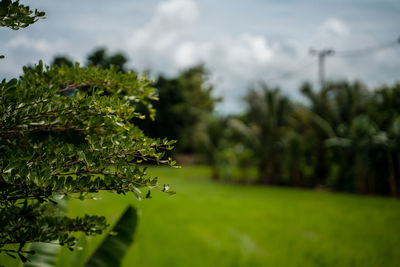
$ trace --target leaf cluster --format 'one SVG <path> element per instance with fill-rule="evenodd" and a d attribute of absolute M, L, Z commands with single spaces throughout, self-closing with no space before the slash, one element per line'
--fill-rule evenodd
<path fill-rule="evenodd" d="M 45 12 L 35 9 L 34 11 L 30 9 L 30 7 L 19 3 L 19 0 L 15 1 L 7 0 L 2 0 L 0 3 L 0 27 L 7 27 L 12 29 L 17 30 L 21 28 L 25 28 L 34 23 L 45 16 Z"/>
<path fill-rule="evenodd" d="M 150 116 L 155 117 L 151 101 L 157 99 L 155 91 L 150 85 L 148 80 L 131 72 L 122 73 L 117 68 L 103 69 L 91 66 L 83 68 L 77 64 L 73 67 L 61 66 L 47 67 L 41 61 L 36 67 L 24 69 L 24 73 L 19 80 L 15 79 L 9 81 L 3 80 L 0 84 L 0 202 L 1 209 L 0 240 L 0 251 L 21 255 L 23 244 L 33 242 L 51 242 L 58 239 L 59 244 L 74 248 L 75 241 L 72 232 L 81 231 L 89 235 L 101 233 L 107 225 L 103 217 L 85 215 L 81 218 L 68 218 L 61 214 L 55 215 L 51 204 L 65 198 L 77 198 L 81 200 L 94 197 L 94 194 L 102 190 L 124 194 L 131 192 L 138 199 L 151 197 L 150 190 L 156 189 L 172 194 L 168 186 L 158 187 L 156 178 L 151 177 L 141 165 L 147 162 L 174 166 L 175 162 L 169 158 L 165 158 L 165 152 L 173 148 L 174 141 L 146 137 L 140 129 L 131 122 L 135 119 L 143 119 L 144 115 L 137 110 L 137 105 L 145 106 Z M 22 244 L 21 250 L 7 251 L 6 244 Z M 143 188 L 147 189 L 147 193 L 142 193 Z"/>

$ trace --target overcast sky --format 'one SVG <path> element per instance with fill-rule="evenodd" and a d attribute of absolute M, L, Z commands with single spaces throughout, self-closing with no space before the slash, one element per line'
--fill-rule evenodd
<path fill-rule="evenodd" d="M 150 69 L 155 74 L 161 73 L 172 75 L 189 66 L 201 62 L 211 71 L 216 95 L 223 96 L 225 100 L 218 108 L 220 112 L 234 112 L 242 107 L 241 98 L 251 83 L 263 80 L 274 85 L 280 85 L 284 93 L 299 100 L 298 86 L 306 80 L 316 83 L 317 75 L 317 59 L 309 54 L 310 48 L 332 48 L 338 51 L 363 49 L 392 41 L 393 45 L 383 49 L 374 49 L 366 53 L 351 53 L 346 56 L 339 54 L 327 58 L 327 79 L 359 79 L 372 86 L 400 81 L 400 45 L 394 44 L 400 35 L 400 0 L 342 0 L 320 1 L 280 0 L 149 0 L 145 1 L 123 0 L 116 1 L 104 0 L 34 0 L 36 1 L 21 1 L 46 12 L 46 18 L 27 28 L 17 31 L 0 28 L 0 54 L 6 55 L 6 59 L 0 61 L 0 74 L 9 78 L 21 74 L 22 65 L 36 63 L 40 58 L 49 63 L 54 55 L 65 54 L 77 61 L 84 62 L 87 54 L 97 47 L 107 47 L 111 52 L 122 51 L 129 57 L 129 66 L 139 71 Z"/>

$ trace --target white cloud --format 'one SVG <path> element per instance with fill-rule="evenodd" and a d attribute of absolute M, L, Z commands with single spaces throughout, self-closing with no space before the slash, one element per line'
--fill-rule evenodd
<path fill-rule="evenodd" d="M 174 60 L 177 66 L 183 67 L 187 67 L 196 63 L 196 58 L 197 60 L 196 53 L 196 46 L 194 43 L 190 42 L 184 42 L 178 46 L 174 54 Z"/>
<path fill-rule="evenodd" d="M 336 18 L 330 18 L 326 20 L 325 20 L 320 27 L 320 31 L 324 34 L 332 35 L 338 37 L 344 37 L 349 35 L 350 31 L 350 30 L 343 21 L 340 20 Z"/>
<path fill-rule="evenodd" d="M 273 54 L 272 48 L 268 45 L 266 39 L 261 36 L 247 33 L 241 35 L 237 38 L 228 43 L 223 44 L 222 50 L 228 51 L 227 59 L 230 63 L 235 64 L 245 65 L 248 67 L 254 65 L 264 65 L 269 62 Z"/>
<path fill-rule="evenodd" d="M 178 39 L 179 35 L 177 32 L 171 31 L 172 32 L 167 32 L 159 37 L 157 40 L 158 41 L 154 43 L 154 49 L 157 51 L 163 51 L 168 48 L 174 45 Z"/>
<path fill-rule="evenodd" d="M 176 22 L 187 23 L 192 22 L 196 20 L 198 16 L 198 7 L 196 3 L 192 0 L 169 0 L 164 2 L 163 2 L 157 6 L 155 14 L 155 21 L 158 23 L 178 23 Z"/>
<path fill-rule="evenodd" d="M 232 71 L 236 75 L 241 73 L 247 77 L 257 67 L 269 64 L 274 54 L 273 48 L 262 35 L 258 35 L 249 33 L 244 33 L 237 36 L 223 36 L 209 40 L 198 40 L 194 30 L 201 15 L 198 5 L 193 0 L 168 0 L 161 3 L 156 7 L 153 15 L 147 24 L 145 24 L 138 30 L 133 31 L 128 37 L 126 43 L 126 48 L 137 65 L 145 62 L 149 64 L 148 58 L 150 54 L 152 59 L 158 61 L 158 66 L 162 67 L 168 65 L 169 70 L 173 69 L 177 70 L 197 63 L 204 62 L 208 65 L 216 66 L 215 70 L 217 75 L 222 72 L 226 72 L 221 68 L 228 68 L 228 76 Z"/>
<path fill-rule="evenodd" d="M 173 46 L 188 32 L 190 32 L 190 26 L 196 21 L 199 12 L 197 4 L 192 0 L 168 0 L 160 3 L 156 8 L 153 16 L 148 23 L 143 26 L 139 30 L 135 30 L 129 34 L 127 41 L 127 48 L 130 50 L 151 49 L 159 52 L 163 52 Z"/>
<path fill-rule="evenodd" d="M 39 55 L 44 57 L 48 57 L 55 53 L 59 53 L 63 51 L 68 48 L 69 44 L 66 40 L 61 40 L 59 39 L 55 40 L 51 40 L 44 38 L 33 38 L 22 33 L 18 34 L 6 43 L 6 49 L 12 51 L 21 51 L 29 52 L 33 55 Z"/>
<path fill-rule="evenodd" d="M 167 0 L 157 5 L 151 18 L 138 30 L 132 31 L 126 39 L 126 48 L 136 67 L 145 68 L 152 68 L 156 73 L 160 71 L 168 74 L 172 74 L 181 69 L 200 63 L 206 63 L 207 67 L 211 69 L 214 81 L 218 80 L 217 95 L 223 95 L 227 102 L 231 103 L 225 106 L 229 108 L 234 99 L 239 99 L 245 92 L 250 81 L 259 80 L 266 76 L 270 76 L 276 74 L 270 70 L 284 70 L 293 65 L 293 57 L 298 57 L 298 48 L 289 43 L 285 44 L 268 41 L 264 35 L 247 32 L 243 32 L 236 35 L 221 35 L 211 39 L 199 39 L 194 31 L 205 14 L 200 13 L 200 7 L 192 0 Z"/>
<path fill-rule="evenodd" d="M 61 53 L 67 49 L 69 44 L 66 40 L 59 40 L 61 39 L 53 40 L 40 37 L 32 37 L 22 32 L 18 32 L 5 43 L 5 59 L 0 61 L 0 73 L 4 73 L 8 78 L 17 76 L 22 70 L 22 66 L 36 64 L 41 60 L 49 64 L 54 55 Z"/>
<path fill-rule="evenodd" d="M 248 49 L 250 54 L 249 56 L 256 62 L 260 64 L 264 64 L 268 62 L 271 58 L 273 53 L 272 48 L 268 46 L 267 42 L 264 37 L 247 34 L 241 36 L 241 40 L 245 43 Z"/>
<path fill-rule="evenodd" d="M 9 41 L 6 45 L 7 48 L 16 49 L 21 48 L 29 50 L 32 50 L 33 52 L 44 53 L 48 52 L 50 50 L 51 46 L 49 42 L 47 40 L 43 39 L 35 40 L 36 39 L 31 39 L 24 35 L 17 35 L 17 36 Z"/>
<path fill-rule="evenodd" d="M 331 17 L 323 20 L 317 28 L 313 35 L 314 38 L 312 38 L 313 46 L 319 48 L 333 48 L 348 47 L 350 43 L 350 39 L 354 38 L 355 33 L 354 35 L 351 31 L 350 27 L 342 19 Z"/>

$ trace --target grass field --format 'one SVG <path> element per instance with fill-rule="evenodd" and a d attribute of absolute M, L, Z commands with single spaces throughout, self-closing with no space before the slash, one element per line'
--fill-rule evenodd
<path fill-rule="evenodd" d="M 203 167 L 186 167 L 181 169 L 163 168 L 150 169 L 150 173 L 159 177 L 161 182 L 169 183 L 178 193 L 172 196 L 154 191 L 153 199 L 138 201 L 131 195 L 125 197 L 112 194 L 102 194 L 102 200 L 92 201 L 72 201 L 69 206 L 70 215 L 81 215 L 85 213 L 94 213 L 103 214 L 113 223 L 128 204 L 132 203 L 142 211 L 135 241 L 124 260 L 124 266 L 325 266 L 400 266 L 400 201 L 395 199 L 353 195 L 274 187 L 242 186 L 211 182 L 208 178 L 208 169 Z M 63 249 L 58 266 L 78 266 L 94 249 L 103 237 L 91 237 L 84 242 L 85 250 L 73 253 Z"/>

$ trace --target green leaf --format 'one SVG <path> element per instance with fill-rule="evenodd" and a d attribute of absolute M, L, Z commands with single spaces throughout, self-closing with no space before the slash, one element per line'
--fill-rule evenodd
<path fill-rule="evenodd" d="M 20 258 L 23 263 L 26 263 L 28 260 L 25 256 L 20 253 L 18 253 L 19 258 Z"/>
<path fill-rule="evenodd" d="M 117 233 L 117 235 L 108 235 L 94 253 L 85 265 L 86 267 L 117 266 L 121 266 L 121 261 L 126 252 L 133 241 L 133 236 L 137 225 L 138 217 L 136 209 L 132 206 L 128 206 L 128 207 L 123 214 L 114 227 L 111 231 Z"/>

